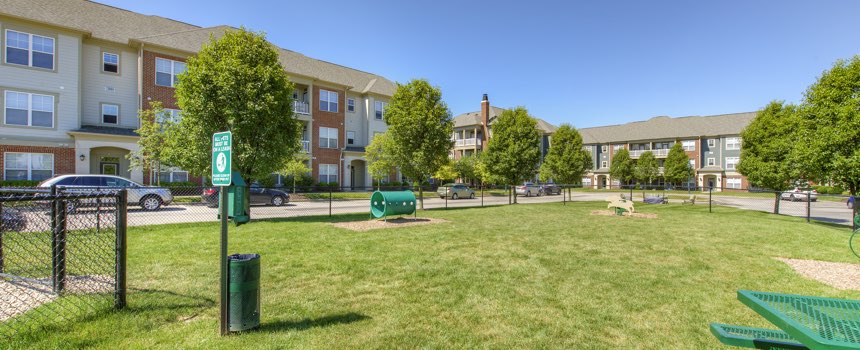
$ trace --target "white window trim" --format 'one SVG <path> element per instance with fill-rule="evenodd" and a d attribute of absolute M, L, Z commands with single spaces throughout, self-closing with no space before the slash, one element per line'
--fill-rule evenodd
<path fill-rule="evenodd" d="M 726 178 L 726 188 L 733 189 L 741 189 L 742 187 L 742 179 L 740 178 Z"/>
<path fill-rule="evenodd" d="M 717 140 L 713 138 L 709 138 L 707 141 L 708 146 L 709 148 L 714 147 L 715 147 L 716 141 Z"/>
<path fill-rule="evenodd" d="M 6 170 L 24 170 L 22 169 L 8 169 L 7 166 L 9 163 L 6 159 L 6 154 L 24 154 L 28 155 L 28 159 L 27 180 L 24 181 L 32 181 L 32 170 L 33 172 L 32 163 L 32 157 L 31 155 L 35 154 L 50 155 L 52 164 L 51 169 L 51 174 L 48 178 L 54 177 L 55 173 L 55 159 L 56 161 L 54 154 L 50 153 L 28 152 L 4 152 L 3 157 L 4 164 L 3 173 L 3 179 L 6 180 Z M 41 170 L 48 170 L 46 169 L 38 169 Z"/>
<path fill-rule="evenodd" d="M 166 119 L 171 119 L 169 120 L 173 123 L 178 123 L 181 119 L 181 115 L 180 117 L 181 110 L 177 109 L 165 108 L 163 109 L 164 113 L 160 116 L 158 116 L 158 118 L 157 122 L 162 123 L 164 123 Z"/>
<path fill-rule="evenodd" d="M 355 135 L 356 135 L 354 131 L 346 131 L 346 133 L 347 145 L 351 145 L 355 144 Z M 352 133 L 352 137 L 348 136 Z M 351 142 L 350 143 L 350 138 L 353 141 Z"/>
<path fill-rule="evenodd" d="M 176 73 L 176 63 L 186 64 L 183 62 L 165 58 L 157 57 L 155 59 L 154 80 L 155 86 L 170 87 L 176 88 L 175 87 L 176 76 L 180 73 Z M 158 60 L 162 60 L 170 62 L 171 69 L 169 75 L 170 73 L 170 85 L 162 85 L 158 84 L 157 74 L 159 73 L 158 68 Z"/>
<path fill-rule="evenodd" d="M 353 98 L 348 98 L 347 101 L 347 111 L 351 113 L 355 113 L 355 99 Z"/>
<path fill-rule="evenodd" d="M 688 163 L 691 167 L 692 169 L 696 169 L 696 159 L 689 159 Z"/>
<path fill-rule="evenodd" d="M 707 166 L 716 166 L 715 158 L 707 158 Z"/>
<path fill-rule="evenodd" d="M 174 181 L 174 174 L 179 173 L 184 173 L 185 175 L 185 181 L 190 181 L 189 175 L 187 171 L 181 170 L 174 170 L 170 171 L 162 171 L 158 173 L 160 179 L 162 173 L 168 173 L 168 183 L 178 182 L 180 181 Z"/>
<path fill-rule="evenodd" d="M 374 106 L 374 118 L 377 120 L 384 120 L 384 112 L 386 103 L 382 101 L 375 101 Z"/>
<path fill-rule="evenodd" d="M 737 168 L 737 164 L 739 164 L 740 158 L 738 157 L 726 157 L 725 161 L 727 170 L 736 170 Z M 734 162 L 730 162 L 730 160 L 734 160 Z"/>
<path fill-rule="evenodd" d="M 601 164 L 601 168 L 607 168 L 608 166 L 608 162 L 606 161 L 602 161 Z"/>
<path fill-rule="evenodd" d="M 57 39 L 53 37 L 34 34 L 12 29 L 8 29 L 4 32 L 3 43 L 4 43 L 3 47 L 4 63 L 17 66 L 22 66 L 50 71 L 54 71 L 56 67 Z M 8 57 L 6 49 L 8 48 L 8 32 L 12 32 L 28 35 L 28 64 L 24 65 L 8 61 Z M 35 51 L 33 48 L 33 37 L 38 37 L 52 40 L 54 53 L 49 53 L 52 57 L 52 67 L 48 68 L 33 66 L 33 52 Z M 49 54 L 41 51 L 36 51 L 45 54 Z"/>
<path fill-rule="evenodd" d="M 317 180 L 320 182 L 327 182 L 325 183 L 334 182 L 339 182 L 339 171 L 338 164 L 319 164 L 318 171 L 318 176 Z M 327 181 L 319 181 L 321 176 L 326 176 Z M 330 181 L 332 176 L 335 178 L 335 181 Z M 334 173 L 332 175 L 331 171 L 332 167 L 334 169 Z M 323 168 L 327 169 L 324 174 Z"/>
<path fill-rule="evenodd" d="M 695 151 L 696 149 L 696 144 L 695 140 L 683 140 L 682 142 L 681 140 L 682 148 L 683 150 L 688 151 Z M 692 144 L 689 146 L 685 144 L 687 144 Z"/>
<path fill-rule="evenodd" d="M 608 146 L 604 145 L 601 145 L 601 153 L 607 153 L 608 151 Z"/>
<path fill-rule="evenodd" d="M 111 103 L 102 103 L 101 106 L 101 121 L 100 119 L 101 124 L 112 125 L 119 125 L 120 123 L 120 116 L 121 112 L 120 109 L 120 105 Z M 116 123 L 111 123 L 105 122 L 104 118 L 105 116 L 105 107 L 107 106 L 111 106 L 116 107 L 117 112 L 116 115 Z"/>
<path fill-rule="evenodd" d="M 8 90 L 4 90 L 2 95 L 3 103 L 4 125 L 22 127 L 28 127 L 48 129 L 54 129 L 56 122 L 56 96 Z M 7 122 L 7 112 L 8 107 L 6 101 L 6 93 L 10 93 L 8 92 L 27 95 L 28 106 L 27 109 L 27 125 L 11 124 Z M 36 126 L 32 125 L 33 99 L 34 95 L 46 97 L 51 97 L 51 126 Z"/>
<path fill-rule="evenodd" d="M 339 146 L 339 130 L 336 128 L 323 127 L 319 127 L 319 131 L 318 135 L 319 141 L 319 147 L 329 149 L 337 149 Z M 329 147 L 329 140 L 335 139 L 336 147 Z M 322 133 L 325 128 L 326 132 L 326 137 L 323 137 Z M 326 145 L 322 145 L 323 139 L 327 140 Z M 331 137 L 331 131 L 334 131 L 334 137 Z"/>
<path fill-rule="evenodd" d="M 726 142 L 725 149 L 728 150 L 740 150 L 741 148 L 741 141 L 739 137 L 733 137 L 731 138 L 726 138 Z M 730 142 L 731 139 L 734 142 Z"/>
<path fill-rule="evenodd" d="M 101 71 L 105 73 L 112 74 L 119 74 L 120 70 L 120 54 L 112 52 L 104 51 L 102 51 L 101 66 Z M 105 59 L 106 55 L 112 55 L 116 57 L 117 63 L 116 62 L 117 71 L 115 72 L 106 71 L 104 68 L 107 63 Z"/>
<path fill-rule="evenodd" d="M 325 102 L 327 109 L 320 108 L 321 111 L 329 112 L 333 113 L 337 113 L 339 109 L 339 93 L 330 90 L 320 89 L 319 98 L 319 102 Z M 333 110 L 331 110 L 331 107 L 334 102 L 336 108 Z M 323 98 L 324 92 L 328 98 L 324 101 Z M 333 94 L 335 97 L 333 102 L 331 98 Z"/>

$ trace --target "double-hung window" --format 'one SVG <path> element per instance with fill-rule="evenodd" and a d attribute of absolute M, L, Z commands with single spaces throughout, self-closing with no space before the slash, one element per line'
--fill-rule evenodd
<path fill-rule="evenodd" d="M 350 112 L 355 112 L 355 99 L 351 98 L 350 98 L 348 99 L 347 100 L 347 111 Z"/>
<path fill-rule="evenodd" d="M 710 138 L 712 139 L 707 139 L 707 144 L 709 148 L 711 148 L 715 147 L 716 143 L 716 139 Z"/>
<path fill-rule="evenodd" d="M 319 107 L 321 111 L 334 112 L 338 112 L 338 93 L 321 89 L 319 95 Z"/>
<path fill-rule="evenodd" d="M 689 159 L 689 168 L 692 169 L 696 169 L 696 159 Z"/>
<path fill-rule="evenodd" d="M 6 30 L 5 61 L 6 63 L 53 70 L 54 66 L 55 42 L 54 38 L 32 34 L 11 30 Z"/>
<path fill-rule="evenodd" d="M 157 121 L 159 124 L 172 123 L 179 123 L 181 119 L 180 110 L 176 109 L 171 109 L 165 108 L 161 114 L 157 116 Z"/>
<path fill-rule="evenodd" d="M 349 145 L 353 145 L 355 142 L 355 132 L 353 131 L 348 131 L 346 132 L 347 144 Z"/>
<path fill-rule="evenodd" d="M 707 158 L 707 166 L 714 166 L 716 165 L 715 158 Z"/>
<path fill-rule="evenodd" d="M 727 178 L 726 181 L 726 187 L 730 189 L 741 189 L 741 178 Z"/>
<path fill-rule="evenodd" d="M 178 75 L 184 72 L 186 68 L 186 64 L 183 62 L 160 58 L 156 58 L 156 85 L 170 87 L 174 87 L 178 81 Z"/>
<path fill-rule="evenodd" d="M 740 150 L 741 146 L 741 139 L 738 137 L 729 137 L 731 138 L 726 138 L 726 150 Z"/>
<path fill-rule="evenodd" d="M 53 177 L 53 171 L 54 161 L 53 154 L 39 153 L 24 153 L 8 152 L 4 154 L 4 179 L 9 181 L 16 180 L 27 180 L 38 181 L 47 179 Z"/>
<path fill-rule="evenodd" d="M 739 157 L 726 157 L 725 160 L 725 164 L 726 170 L 735 170 L 737 167 L 738 162 L 739 164 Z"/>
<path fill-rule="evenodd" d="M 608 162 L 606 161 L 602 161 L 601 164 L 601 168 L 607 168 L 608 166 Z"/>
<path fill-rule="evenodd" d="M 334 128 L 320 127 L 319 130 L 319 148 L 338 148 L 338 129 Z"/>
<path fill-rule="evenodd" d="M 385 103 L 381 101 L 375 101 L 375 118 L 378 120 L 382 120 L 384 116 L 384 113 Z"/>
<path fill-rule="evenodd" d="M 54 126 L 54 96 L 10 91 L 5 91 L 5 124 L 12 125 L 46 127 L 50 128 Z"/>
<path fill-rule="evenodd" d="M 602 145 L 601 148 L 601 153 L 607 153 L 608 149 L 608 146 L 604 145 Z"/>
<path fill-rule="evenodd" d="M 104 52 L 102 54 L 102 68 L 104 72 L 111 73 L 118 73 L 119 61 L 119 55 L 114 53 Z"/>
<path fill-rule="evenodd" d="M 319 183 L 327 183 L 338 182 L 338 166 L 335 164 L 319 164 Z"/>
<path fill-rule="evenodd" d="M 114 104 L 102 104 L 102 124 L 118 124 L 119 118 L 119 106 Z"/>
<path fill-rule="evenodd" d="M 683 140 L 682 142 L 682 146 L 683 150 L 688 151 L 695 151 L 696 147 L 695 146 L 696 143 L 695 140 Z"/>
<path fill-rule="evenodd" d="M 188 180 L 188 172 L 180 170 L 174 170 L 172 171 L 163 171 L 159 173 L 160 182 L 164 183 L 187 182 Z"/>

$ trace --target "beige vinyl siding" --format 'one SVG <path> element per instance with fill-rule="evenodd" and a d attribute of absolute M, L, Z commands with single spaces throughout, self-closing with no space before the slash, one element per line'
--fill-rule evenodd
<path fill-rule="evenodd" d="M 353 145 L 347 145 L 350 146 L 366 146 L 369 141 L 367 134 L 366 110 L 363 108 L 364 104 L 364 98 L 358 95 L 347 93 L 346 98 L 355 100 L 355 112 L 346 112 L 345 117 L 345 130 L 355 131 L 355 141 Z"/>
<path fill-rule="evenodd" d="M 137 52 L 117 46 L 108 45 L 95 41 L 88 41 L 83 44 L 82 125 L 102 125 L 136 129 L 139 125 L 137 114 L 138 105 L 137 92 Z M 102 59 L 101 55 L 104 51 L 120 54 L 119 74 L 109 74 L 102 72 Z M 102 124 L 101 117 L 101 104 L 112 104 L 120 106 L 119 124 Z"/>
<path fill-rule="evenodd" d="M 0 30 L 10 29 L 33 32 L 42 35 L 50 34 L 55 39 L 55 70 L 51 71 L 4 64 L 0 64 L 0 93 L 7 90 L 55 96 L 55 122 L 53 128 L 40 128 L 0 124 L 0 136 L 4 137 L 34 139 L 69 139 L 67 131 L 79 128 L 79 86 L 80 68 L 79 61 L 81 46 L 81 36 L 70 32 L 65 32 L 19 23 L 0 16 Z M 0 45 L 5 45 L 5 36 L 0 36 Z M 4 115 L 6 109 L 0 109 L 0 116 Z M 5 49 L 0 54 L 5 61 Z M 0 105 L 6 102 L 0 97 Z"/>
<path fill-rule="evenodd" d="M 365 99 L 366 105 L 364 106 L 366 115 L 365 115 L 368 125 L 368 134 L 372 135 L 377 132 L 383 132 L 387 131 L 388 127 L 384 120 L 380 120 L 375 118 L 375 101 L 381 101 L 387 104 L 389 102 L 389 98 L 376 95 L 370 95 Z"/>

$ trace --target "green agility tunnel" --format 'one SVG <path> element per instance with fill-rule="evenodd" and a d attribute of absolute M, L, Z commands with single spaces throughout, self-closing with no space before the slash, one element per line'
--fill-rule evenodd
<path fill-rule="evenodd" d="M 371 216 L 378 219 L 393 215 L 410 215 L 415 213 L 416 209 L 416 197 L 412 191 L 375 191 L 371 198 Z"/>

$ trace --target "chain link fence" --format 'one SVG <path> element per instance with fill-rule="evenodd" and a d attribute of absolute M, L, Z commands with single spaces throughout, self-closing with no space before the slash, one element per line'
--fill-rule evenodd
<path fill-rule="evenodd" d="M 125 259 L 126 191 L 107 190 L 84 193 L 65 193 L 50 189 L 1 189 L 0 194 L 0 286 L 0 338 L 8 338 L 34 330 L 44 325 L 112 307 L 121 309 L 125 304 Z"/>

